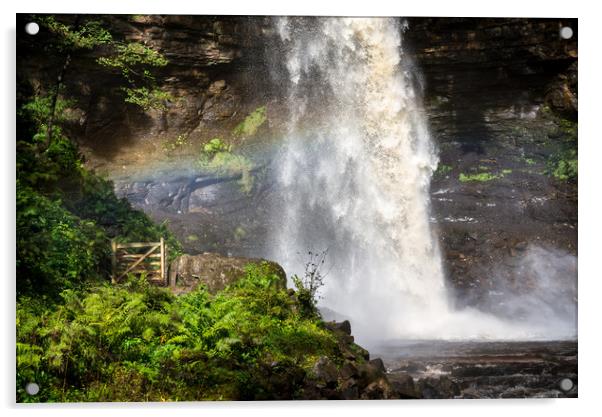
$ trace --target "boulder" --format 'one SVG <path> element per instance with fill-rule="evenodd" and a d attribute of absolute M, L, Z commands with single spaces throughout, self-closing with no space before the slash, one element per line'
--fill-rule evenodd
<path fill-rule="evenodd" d="M 360 386 L 366 387 L 372 383 L 386 377 L 381 367 L 376 364 L 370 362 L 361 364 L 358 368 L 359 374 L 359 378 Z"/>
<path fill-rule="evenodd" d="M 381 378 L 376 381 L 369 384 L 362 392 L 360 396 L 361 399 L 387 399 L 391 398 L 391 388 L 386 378 Z"/>
<path fill-rule="evenodd" d="M 351 362 L 347 362 L 341 367 L 340 374 L 341 378 L 344 380 L 350 379 L 350 378 L 359 376 L 359 373 L 357 367 Z"/>
<path fill-rule="evenodd" d="M 375 367 L 383 373 L 386 373 L 386 368 L 385 368 L 383 360 L 380 358 L 376 358 L 369 361 L 369 363 Z"/>
<path fill-rule="evenodd" d="M 343 320 L 345 321 L 339 322 L 333 321 L 324 323 L 327 329 L 334 331 L 338 331 L 350 336 L 351 334 L 351 325 L 349 321 L 347 320 Z"/>
<path fill-rule="evenodd" d="M 173 290 L 178 293 L 193 291 L 200 285 L 204 285 L 210 293 L 215 293 L 236 282 L 245 276 L 247 264 L 265 264 L 278 278 L 277 285 L 282 288 L 286 288 L 286 275 L 282 267 L 276 263 L 262 259 L 234 257 L 227 257 L 212 253 L 206 253 L 199 255 L 182 255 L 170 264 L 170 282 Z"/>
<path fill-rule="evenodd" d="M 431 377 L 419 380 L 417 384 L 417 390 L 422 398 L 431 399 L 449 399 L 460 395 L 460 390 L 459 385 L 447 376 L 441 376 L 438 378 Z"/>
<path fill-rule="evenodd" d="M 413 379 L 409 374 L 399 372 L 388 375 L 389 380 L 393 391 L 396 398 L 405 399 L 415 399 L 420 397 L 416 390 L 416 386 Z"/>
<path fill-rule="evenodd" d="M 357 385 L 357 381 L 353 379 L 349 379 L 342 382 L 339 387 L 340 394 L 340 398 L 346 400 L 355 399 L 359 399 L 359 389 Z"/>
<path fill-rule="evenodd" d="M 325 357 L 320 357 L 312 369 L 312 371 L 319 387 L 331 387 L 331 388 L 336 386 L 339 374 L 336 366 L 329 358 Z"/>

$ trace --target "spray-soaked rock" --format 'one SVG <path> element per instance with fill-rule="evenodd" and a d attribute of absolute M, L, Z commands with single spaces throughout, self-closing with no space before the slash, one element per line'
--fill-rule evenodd
<path fill-rule="evenodd" d="M 391 398 L 391 388 L 388 382 L 385 378 L 381 378 L 376 381 L 369 384 L 363 391 L 360 397 L 362 399 L 387 399 Z"/>
<path fill-rule="evenodd" d="M 417 392 L 413 377 L 408 374 L 399 372 L 393 374 L 387 375 L 389 380 L 393 391 L 396 398 L 405 399 L 411 399 L 420 398 L 420 394 Z"/>
<path fill-rule="evenodd" d="M 319 387 L 335 387 L 338 377 L 338 371 L 335 365 L 329 358 L 325 357 L 321 357 L 314 366 L 312 370 L 315 377 L 317 381 Z"/>
<path fill-rule="evenodd" d="M 417 384 L 417 390 L 422 398 L 431 399 L 446 399 L 453 398 L 460 395 L 460 388 L 453 380 L 446 376 L 441 376 L 437 378 L 431 377 L 419 380 Z"/>
<path fill-rule="evenodd" d="M 334 331 L 340 331 L 348 335 L 351 335 L 351 325 L 349 321 L 345 320 L 341 322 L 328 322 L 326 323 L 326 327 Z"/>

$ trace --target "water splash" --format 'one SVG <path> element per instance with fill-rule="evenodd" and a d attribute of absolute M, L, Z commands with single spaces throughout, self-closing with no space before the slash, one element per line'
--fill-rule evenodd
<path fill-rule="evenodd" d="M 281 42 L 280 57 L 285 56 L 283 79 L 288 79 L 288 105 L 290 112 L 287 141 L 276 162 L 281 201 L 273 207 L 272 257 L 290 271 L 302 272 L 307 251 L 328 250 L 330 265 L 321 305 L 351 318 L 356 336 L 363 343 L 386 339 L 533 338 L 533 329 L 514 325 L 510 322 L 472 310 L 454 311 L 447 294 L 440 252 L 429 219 L 429 189 L 431 176 L 438 162 L 437 153 L 429 134 L 412 66 L 403 49 L 402 34 L 405 28 L 396 18 L 279 18 L 276 24 Z"/>

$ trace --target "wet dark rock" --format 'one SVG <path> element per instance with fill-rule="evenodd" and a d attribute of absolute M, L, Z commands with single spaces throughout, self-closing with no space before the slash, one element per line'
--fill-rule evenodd
<path fill-rule="evenodd" d="M 361 357 L 365 360 L 369 360 L 370 358 L 370 354 L 368 350 L 364 349 L 363 348 L 358 346 L 360 348 L 355 350 L 358 350 L 360 353 Z"/>
<path fill-rule="evenodd" d="M 577 20 L 529 19 L 409 18 L 410 30 L 404 33 L 404 38 L 424 76 L 425 105 L 433 135 L 439 146 L 440 163 L 450 168 L 445 175 L 434 174 L 431 201 L 450 282 L 462 304 L 481 308 L 487 305 L 485 292 L 500 280 L 515 273 L 516 264 L 507 265 L 507 258 L 519 258 L 528 244 L 553 246 L 574 254 L 577 246 L 576 184 L 561 184 L 545 173 L 547 163 L 567 135 L 559 125 L 575 122 L 577 113 L 577 35 L 567 41 L 558 36 L 558 26 L 577 27 Z M 510 170 L 508 174 L 487 182 L 461 182 L 458 176 L 483 172 L 499 175 L 503 170 Z"/>
<path fill-rule="evenodd" d="M 464 390 L 462 390 L 462 398 L 467 399 L 478 399 L 483 398 L 481 393 L 476 389 L 472 387 L 471 387 Z"/>
<path fill-rule="evenodd" d="M 357 385 L 356 380 L 349 380 L 343 381 L 340 387 L 341 395 L 341 399 L 348 400 L 359 399 L 359 389 Z"/>
<path fill-rule="evenodd" d="M 389 374 L 388 378 L 391 384 L 391 388 L 395 396 L 401 399 L 412 399 L 419 398 L 420 396 L 417 391 L 415 386 L 414 379 L 409 375 L 405 373 L 397 372 L 398 373 Z"/>
<path fill-rule="evenodd" d="M 305 377 L 305 373 L 300 367 L 288 362 L 275 362 L 261 367 L 261 373 L 255 373 L 254 384 L 249 393 L 241 392 L 242 399 L 249 400 L 287 400 L 293 398 L 298 387 L 302 385 Z"/>
<path fill-rule="evenodd" d="M 349 321 L 345 320 L 341 322 L 326 322 L 326 327 L 334 331 L 339 331 L 344 333 L 348 335 L 351 335 L 351 325 Z"/>
<path fill-rule="evenodd" d="M 333 387 L 336 385 L 338 377 L 338 371 L 336 366 L 329 358 L 325 357 L 321 357 L 316 363 L 312 369 L 312 371 L 318 383 L 318 386 L 327 387 Z"/>
<path fill-rule="evenodd" d="M 524 241 L 520 241 L 522 242 L 518 242 L 514 247 L 517 251 L 521 251 L 521 252 L 526 250 L 528 246 L 528 242 Z"/>
<path fill-rule="evenodd" d="M 432 377 L 421 379 L 417 382 L 417 390 L 421 395 L 422 398 L 431 399 L 446 399 L 453 398 L 460 395 L 460 388 L 453 380 L 446 376 L 441 376 L 437 378 Z"/>
<path fill-rule="evenodd" d="M 392 393 L 391 388 L 389 384 L 385 378 L 381 378 L 376 381 L 369 384 L 362 392 L 360 396 L 361 399 L 387 399 L 391 398 Z"/>
<path fill-rule="evenodd" d="M 353 377 L 355 377 L 359 376 L 359 372 L 356 366 L 351 362 L 346 362 L 341 368 L 340 372 L 340 376 L 343 380 L 347 380 Z"/>
<path fill-rule="evenodd" d="M 387 372 L 383 361 L 381 358 L 376 358 L 369 361 L 369 364 L 375 367 L 383 373 Z"/>
<path fill-rule="evenodd" d="M 577 395 L 577 343 L 573 341 L 547 342 L 445 342 L 437 346 L 432 343 L 415 345 L 400 358 L 396 358 L 394 351 L 376 351 L 382 356 L 387 367 L 392 369 L 387 377 L 396 396 L 400 398 L 519 398 L 523 396 L 536 397 L 571 397 Z M 574 389 L 563 393 L 559 387 L 560 381 L 566 378 L 570 379 L 575 385 Z M 411 393 L 414 385 L 415 392 Z"/>
<path fill-rule="evenodd" d="M 359 374 L 359 378 L 360 386 L 364 387 L 377 380 L 384 378 L 385 374 L 381 367 L 368 362 L 361 364 L 358 368 Z"/>

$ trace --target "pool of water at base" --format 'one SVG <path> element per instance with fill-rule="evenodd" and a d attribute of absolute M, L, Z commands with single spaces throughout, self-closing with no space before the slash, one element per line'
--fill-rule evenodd
<path fill-rule="evenodd" d="M 578 392 L 577 353 L 577 340 L 567 341 L 403 341 L 390 342 L 370 348 L 371 357 L 379 357 L 383 360 L 390 381 L 407 380 L 407 374 L 413 378 L 417 396 L 425 398 L 550 398 L 577 397 Z"/>

